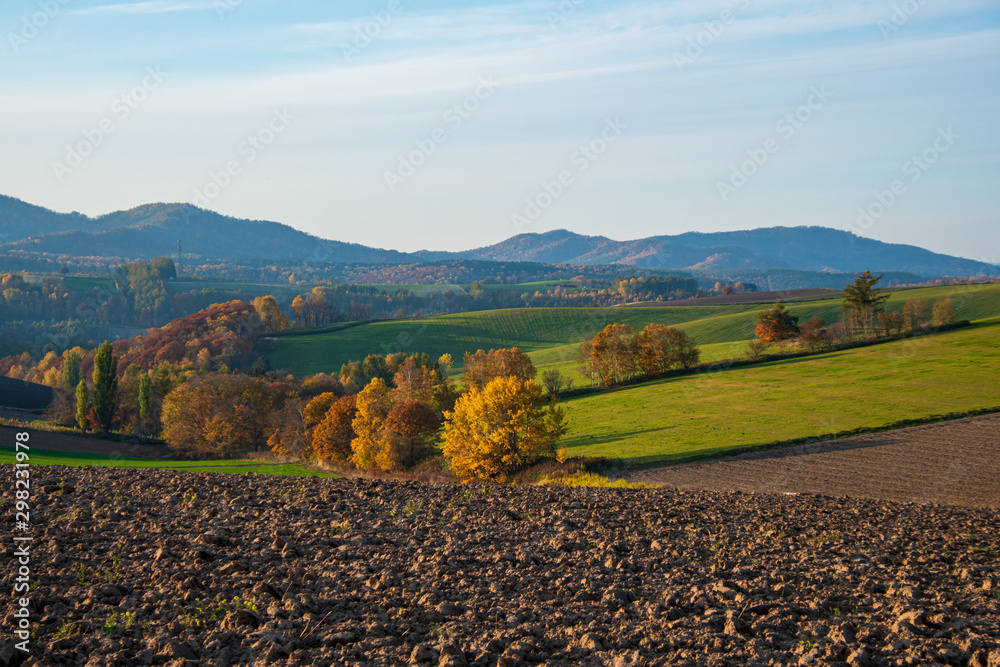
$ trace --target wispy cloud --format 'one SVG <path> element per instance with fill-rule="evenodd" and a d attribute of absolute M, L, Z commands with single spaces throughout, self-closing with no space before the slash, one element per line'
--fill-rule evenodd
<path fill-rule="evenodd" d="M 148 0 L 143 2 L 111 4 L 76 10 L 70 13 L 78 15 L 140 14 L 153 14 L 183 12 L 192 12 L 212 10 L 215 3 L 211 1 L 191 2 L 169 2 L 165 0 Z"/>

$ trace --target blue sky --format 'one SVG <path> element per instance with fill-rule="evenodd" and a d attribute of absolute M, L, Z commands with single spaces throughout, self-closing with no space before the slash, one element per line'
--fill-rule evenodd
<path fill-rule="evenodd" d="M 398 0 L 340 3 L 293 0 L 162 0 L 107 2 L 91 0 L 9 0 L 0 6 L 0 192 L 57 210 L 100 214 L 154 201 L 186 201 L 238 217 L 277 220 L 323 237 L 399 249 L 463 249 L 494 243 L 518 233 L 564 229 L 622 239 L 664 234 L 810 224 L 993 262 L 1000 261 L 1000 16 L 996 0 L 811 2 L 800 0 L 745 0 L 644 3 L 577 0 L 478 4 Z"/>

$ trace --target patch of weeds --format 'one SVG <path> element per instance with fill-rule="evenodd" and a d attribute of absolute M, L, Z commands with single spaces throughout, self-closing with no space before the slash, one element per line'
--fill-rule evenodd
<path fill-rule="evenodd" d="M 78 585 L 83 586 L 92 585 L 93 570 L 83 565 L 80 565 L 75 582 Z"/>
<path fill-rule="evenodd" d="M 220 534 L 209 539 L 210 543 L 218 547 L 225 548 L 229 548 L 237 546 L 236 541 L 231 538 L 227 533 L 220 533 Z"/>
<path fill-rule="evenodd" d="M 251 601 L 236 596 L 230 600 L 218 595 L 212 600 L 199 599 L 194 601 L 185 612 L 181 614 L 178 620 L 182 626 L 202 628 L 213 627 L 228 613 L 244 609 L 259 613 L 257 605 Z"/>
<path fill-rule="evenodd" d="M 581 470 L 572 474 L 555 477 L 544 477 L 538 484 L 545 486 L 584 487 L 613 488 L 629 488 L 633 489 L 648 488 L 654 488 L 650 485 L 641 483 L 630 483 L 623 479 L 613 481 L 609 478 L 589 471 Z"/>
<path fill-rule="evenodd" d="M 193 488 L 189 488 L 183 495 L 181 501 L 182 504 L 187 505 L 193 504 L 194 501 L 197 497 L 197 492 Z"/>
<path fill-rule="evenodd" d="M 403 513 L 407 515 L 411 515 L 423 508 L 423 499 L 411 499 L 404 505 L 403 509 Z"/>
<path fill-rule="evenodd" d="M 81 511 L 75 504 L 66 513 L 54 519 L 55 522 L 71 522 L 76 520 L 80 517 Z"/>
<path fill-rule="evenodd" d="M 332 525 L 330 532 L 331 536 L 338 536 L 345 535 L 349 533 L 353 530 L 353 526 L 348 522 L 342 522 L 344 523 Z"/>
<path fill-rule="evenodd" d="M 110 568 L 106 568 L 98 569 L 80 565 L 75 582 L 77 585 L 86 586 L 97 584 L 101 584 L 118 583 L 124 580 L 121 561 L 117 559 L 114 559 Z"/>
<path fill-rule="evenodd" d="M 829 609 L 828 614 L 828 618 L 831 619 L 843 618 L 846 614 L 845 615 L 845 611 L 835 606 L 834 606 Z"/>
<path fill-rule="evenodd" d="M 309 492 L 305 485 L 294 486 L 282 492 L 279 496 L 289 505 L 293 505 L 304 504 L 308 499 Z"/>
<path fill-rule="evenodd" d="M 807 639 L 800 639 L 797 643 L 805 648 L 806 652 L 814 648 L 815 644 L 811 641 Z"/>
<path fill-rule="evenodd" d="M 107 634 L 117 635 L 122 634 L 132 629 L 133 627 L 138 625 L 137 620 L 136 612 L 113 612 L 107 619 L 101 629 Z"/>
<path fill-rule="evenodd" d="M 57 641 L 63 639 L 81 637 L 84 633 L 84 629 L 76 621 L 64 620 L 63 622 L 52 637 L 52 641 Z"/>

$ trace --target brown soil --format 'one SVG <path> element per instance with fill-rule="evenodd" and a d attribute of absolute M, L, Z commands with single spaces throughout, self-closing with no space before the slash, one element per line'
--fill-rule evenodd
<path fill-rule="evenodd" d="M 627 475 L 632 480 L 685 489 L 734 490 L 752 492 L 803 492 L 905 501 L 1000 507 L 1000 413 L 818 443 L 746 454 L 719 460 L 639 471 Z"/>
<path fill-rule="evenodd" d="M 773 665 L 947 665 L 1000 666 L 999 510 L 801 496 L 648 490 L 468 486 L 360 479 L 310 479 L 55 466 L 31 468 L 32 655 L 23 665 L 417 665 L 503 667 L 543 664 L 552 666 Z M 13 534 L 13 469 L 0 469 L 3 532 Z M 0 638 L 0 664 L 22 662 L 10 639 Z M 9 559 L 0 573 L 0 588 L 11 592 L 17 575 Z M 9 593 L 0 603 L 6 633 L 17 603 Z"/>
<path fill-rule="evenodd" d="M 112 457 L 130 457 L 158 459 L 170 452 L 165 445 L 151 445 L 122 442 L 115 442 L 95 437 L 88 437 L 64 433 L 30 429 L 31 437 L 30 443 L 32 450 L 42 450 L 88 454 Z M 0 442 L 5 446 L 12 446 L 15 434 L 26 429 L 0 426 Z"/>

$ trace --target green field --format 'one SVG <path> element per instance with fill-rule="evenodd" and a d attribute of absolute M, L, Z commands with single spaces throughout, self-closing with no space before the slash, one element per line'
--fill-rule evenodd
<path fill-rule="evenodd" d="M 333 475 L 313 470 L 300 464 L 263 463 L 251 460 L 213 461 L 155 461 L 139 458 L 101 456 L 68 452 L 31 449 L 30 454 L 30 465 L 103 466 L 126 468 L 145 468 L 166 469 L 187 472 L 216 472 L 236 474 L 252 473 L 282 476 L 300 476 L 333 477 Z M 14 447 L 0 447 L 0 464 L 7 465 L 16 463 Z"/>
<path fill-rule="evenodd" d="M 498 310 L 369 323 L 321 333 L 305 333 L 277 337 L 267 355 L 272 367 L 287 370 L 298 376 L 321 372 L 337 372 L 343 363 L 375 353 L 384 355 L 396 351 L 428 353 L 434 358 L 446 352 L 451 354 L 459 367 L 466 351 L 516 346 L 529 353 L 538 368 L 557 368 L 574 376 L 578 386 L 587 380 L 576 372 L 578 344 L 611 322 L 627 323 L 638 329 L 652 322 L 676 326 L 688 332 L 702 348 L 703 360 L 710 361 L 741 356 L 745 348 L 745 342 L 752 338 L 757 314 L 767 304 L 739 304 L 735 305 L 592 308 L 534 308 Z M 938 299 L 948 296 L 953 300 L 957 318 L 973 320 L 1000 315 L 1000 284 L 922 288 L 894 291 L 888 303 L 889 310 L 899 310 L 908 298 L 920 299 L 929 307 Z M 817 315 L 834 323 L 843 311 L 838 299 L 790 303 L 789 310 L 803 321 Z"/>
<path fill-rule="evenodd" d="M 632 464 L 655 465 L 708 456 L 770 443 L 860 429 L 875 429 L 903 421 L 923 419 L 936 415 L 1000 407 L 1000 318 L 993 318 L 968 327 L 943 333 L 866 347 L 644 383 L 570 399 L 565 403 L 570 430 L 562 442 L 572 456 L 600 456 L 629 459 Z"/>

